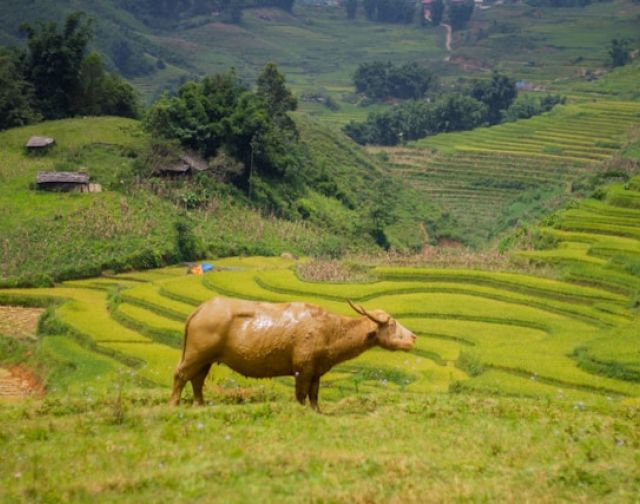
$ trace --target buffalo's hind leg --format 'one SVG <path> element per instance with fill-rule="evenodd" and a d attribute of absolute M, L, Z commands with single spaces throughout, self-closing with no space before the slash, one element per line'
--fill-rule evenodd
<path fill-rule="evenodd" d="M 172 392 L 169 404 L 172 406 L 179 406 L 181 394 L 184 387 L 188 380 L 185 377 L 180 365 L 179 365 L 174 374 L 174 379 L 173 383 Z"/>
<path fill-rule="evenodd" d="M 203 395 L 203 385 L 212 365 L 211 363 L 206 365 L 191 378 L 191 382 L 193 390 L 194 396 L 194 403 L 199 406 L 201 406 L 204 404 Z"/>
<path fill-rule="evenodd" d="M 320 383 L 320 377 L 313 377 L 310 383 L 308 395 L 309 395 L 310 404 L 311 408 L 315 410 L 316 412 L 320 412 L 318 404 L 319 389 Z"/>
<path fill-rule="evenodd" d="M 188 362 L 183 361 L 178 366 L 174 374 L 174 380 L 172 393 L 170 401 L 170 405 L 176 406 L 179 405 L 182 391 L 187 382 L 192 381 L 194 378 L 203 368 L 202 362 Z M 194 386 L 194 394 L 195 392 L 195 384 Z"/>

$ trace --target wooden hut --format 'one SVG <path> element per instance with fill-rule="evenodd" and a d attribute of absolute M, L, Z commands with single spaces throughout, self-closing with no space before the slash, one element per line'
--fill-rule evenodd
<path fill-rule="evenodd" d="M 38 189 L 42 190 L 64 192 L 81 192 L 85 193 L 92 192 L 101 192 L 101 184 L 90 183 L 90 179 L 89 175 L 83 172 L 39 172 L 36 180 Z"/>
<path fill-rule="evenodd" d="M 47 149 L 55 144 L 55 139 L 49 137 L 33 136 L 25 143 L 25 148 L 29 151 L 42 151 Z"/>
<path fill-rule="evenodd" d="M 199 172 L 205 171 L 209 169 L 207 162 L 195 153 L 184 153 L 179 155 L 177 159 L 174 162 L 165 164 L 156 169 L 155 174 L 162 176 L 178 176 L 193 175 Z"/>

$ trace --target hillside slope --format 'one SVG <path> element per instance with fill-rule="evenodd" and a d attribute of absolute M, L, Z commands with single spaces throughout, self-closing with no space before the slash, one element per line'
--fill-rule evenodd
<path fill-rule="evenodd" d="M 579 87 L 579 94 L 572 98 L 569 104 L 557 106 L 550 112 L 530 119 L 457 133 L 447 133 L 425 138 L 402 147 L 385 148 L 371 147 L 369 151 L 384 154 L 388 159 L 388 170 L 400 176 L 429 199 L 457 218 L 463 228 L 468 230 L 468 242 L 478 244 L 493 240 L 506 230 L 519 223 L 532 222 L 576 196 L 575 192 L 589 184 L 588 179 L 609 171 L 628 171 L 632 174 L 638 165 L 632 159 L 640 159 L 635 152 L 640 101 L 629 101 L 630 75 L 640 78 L 640 65 L 635 64 L 610 73 L 603 80 Z M 590 98 L 586 100 L 583 95 L 590 91 Z"/>
<path fill-rule="evenodd" d="M 423 242 L 420 225 L 439 230 L 439 212 L 427 203 L 418 201 L 395 179 L 386 175 L 378 162 L 336 134 L 301 118 L 301 135 L 309 162 L 306 176 L 313 189 L 307 188 L 295 206 L 301 217 L 295 221 L 286 221 L 253 208 L 247 197 L 232 186 L 213 182 L 203 184 L 197 178 L 172 181 L 137 176 L 148 149 L 149 138 L 137 121 L 105 117 L 56 121 L 0 132 L 0 141 L 6 148 L 0 166 L 0 226 L 2 241 L 0 252 L 0 277 L 3 282 L 45 283 L 66 278 L 95 275 L 106 269 L 150 268 L 181 260 L 180 243 L 194 241 L 200 255 L 279 254 L 284 250 L 298 254 L 338 255 L 348 250 L 371 250 L 377 247 L 369 232 L 377 226 L 383 228 L 391 245 L 399 249 L 420 248 Z M 86 171 L 105 191 L 96 194 L 56 193 L 35 190 L 35 176 L 40 171 Z M 58 143 L 45 155 L 28 155 L 23 147 L 31 135 L 53 136 Z M 196 208 L 186 210 L 185 205 L 195 196 L 200 199 Z M 381 186 L 392 196 L 387 202 L 377 191 Z M 177 224 L 180 220 L 188 224 L 179 235 Z"/>
<path fill-rule="evenodd" d="M 475 11 L 468 28 L 454 33 L 451 53 L 446 52 L 444 27 L 426 28 L 414 23 L 408 25 L 375 23 L 366 20 L 361 10 L 355 20 L 347 20 L 343 7 L 294 4 L 293 15 L 276 8 L 245 8 L 240 24 L 227 24 L 214 14 L 170 18 L 147 16 L 136 17 L 115 0 L 78 1 L 66 0 L 32 0 L 28 2 L 10 0 L 3 3 L 3 15 L 0 19 L 0 45 L 21 44 L 18 28 L 21 23 L 51 20 L 61 21 L 72 11 L 83 10 L 96 21 L 96 46 L 112 64 L 120 46 L 125 43 L 137 61 L 150 65 L 149 74 L 129 76 L 148 102 L 167 87 L 175 89 L 182 79 L 223 71 L 233 66 L 247 82 L 252 82 L 267 61 L 277 62 L 299 95 L 331 96 L 342 108 L 334 112 L 312 99 L 302 104 L 304 109 L 326 119 L 329 124 L 344 124 L 352 119 L 364 119 L 368 108 L 355 106 L 351 77 L 359 63 L 375 60 L 418 63 L 429 67 L 446 81 L 471 74 L 484 74 L 493 67 L 520 79 L 555 90 L 566 90 L 565 84 L 590 72 L 599 72 L 608 62 L 607 48 L 613 38 L 629 38 L 634 45 L 638 42 L 637 19 L 640 6 L 627 0 L 593 3 L 583 8 L 532 7 L 524 3 L 495 5 Z"/>

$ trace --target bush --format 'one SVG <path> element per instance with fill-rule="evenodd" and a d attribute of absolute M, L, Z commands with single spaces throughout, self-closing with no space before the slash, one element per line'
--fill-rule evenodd
<path fill-rule="evenodd" d="M 180 260 L 187 261 L 191 261 L 196 259 L 200 256 L 197 240 L 193 232 L 193 227 L 190 221 L 186 217 L 182 216 L 175 222 L 174 227 L 176 234 L 176 249 Z"/>
<path fill-rule="evenodd" d="M 455 363 L 456 367 L 457 367 L 472 377 L 478 376 L 485 371 L 485 366 L 481 361 L 479 357 L 472 353 L 461 351 L 458 358 Z"/>

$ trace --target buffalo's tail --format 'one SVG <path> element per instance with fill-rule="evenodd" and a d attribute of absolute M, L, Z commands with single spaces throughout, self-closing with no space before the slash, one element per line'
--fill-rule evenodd
<path fill-rule="evenodd" d="M 204 304 L 203 302 L 194 312 L 192 312 L 189 316 L 185 323 L 182 353 L 180 363 L 184 362 L 185 355 L 187 343 L 187 338 L 189 325 L 194 316 L 203 308 Z"/>

